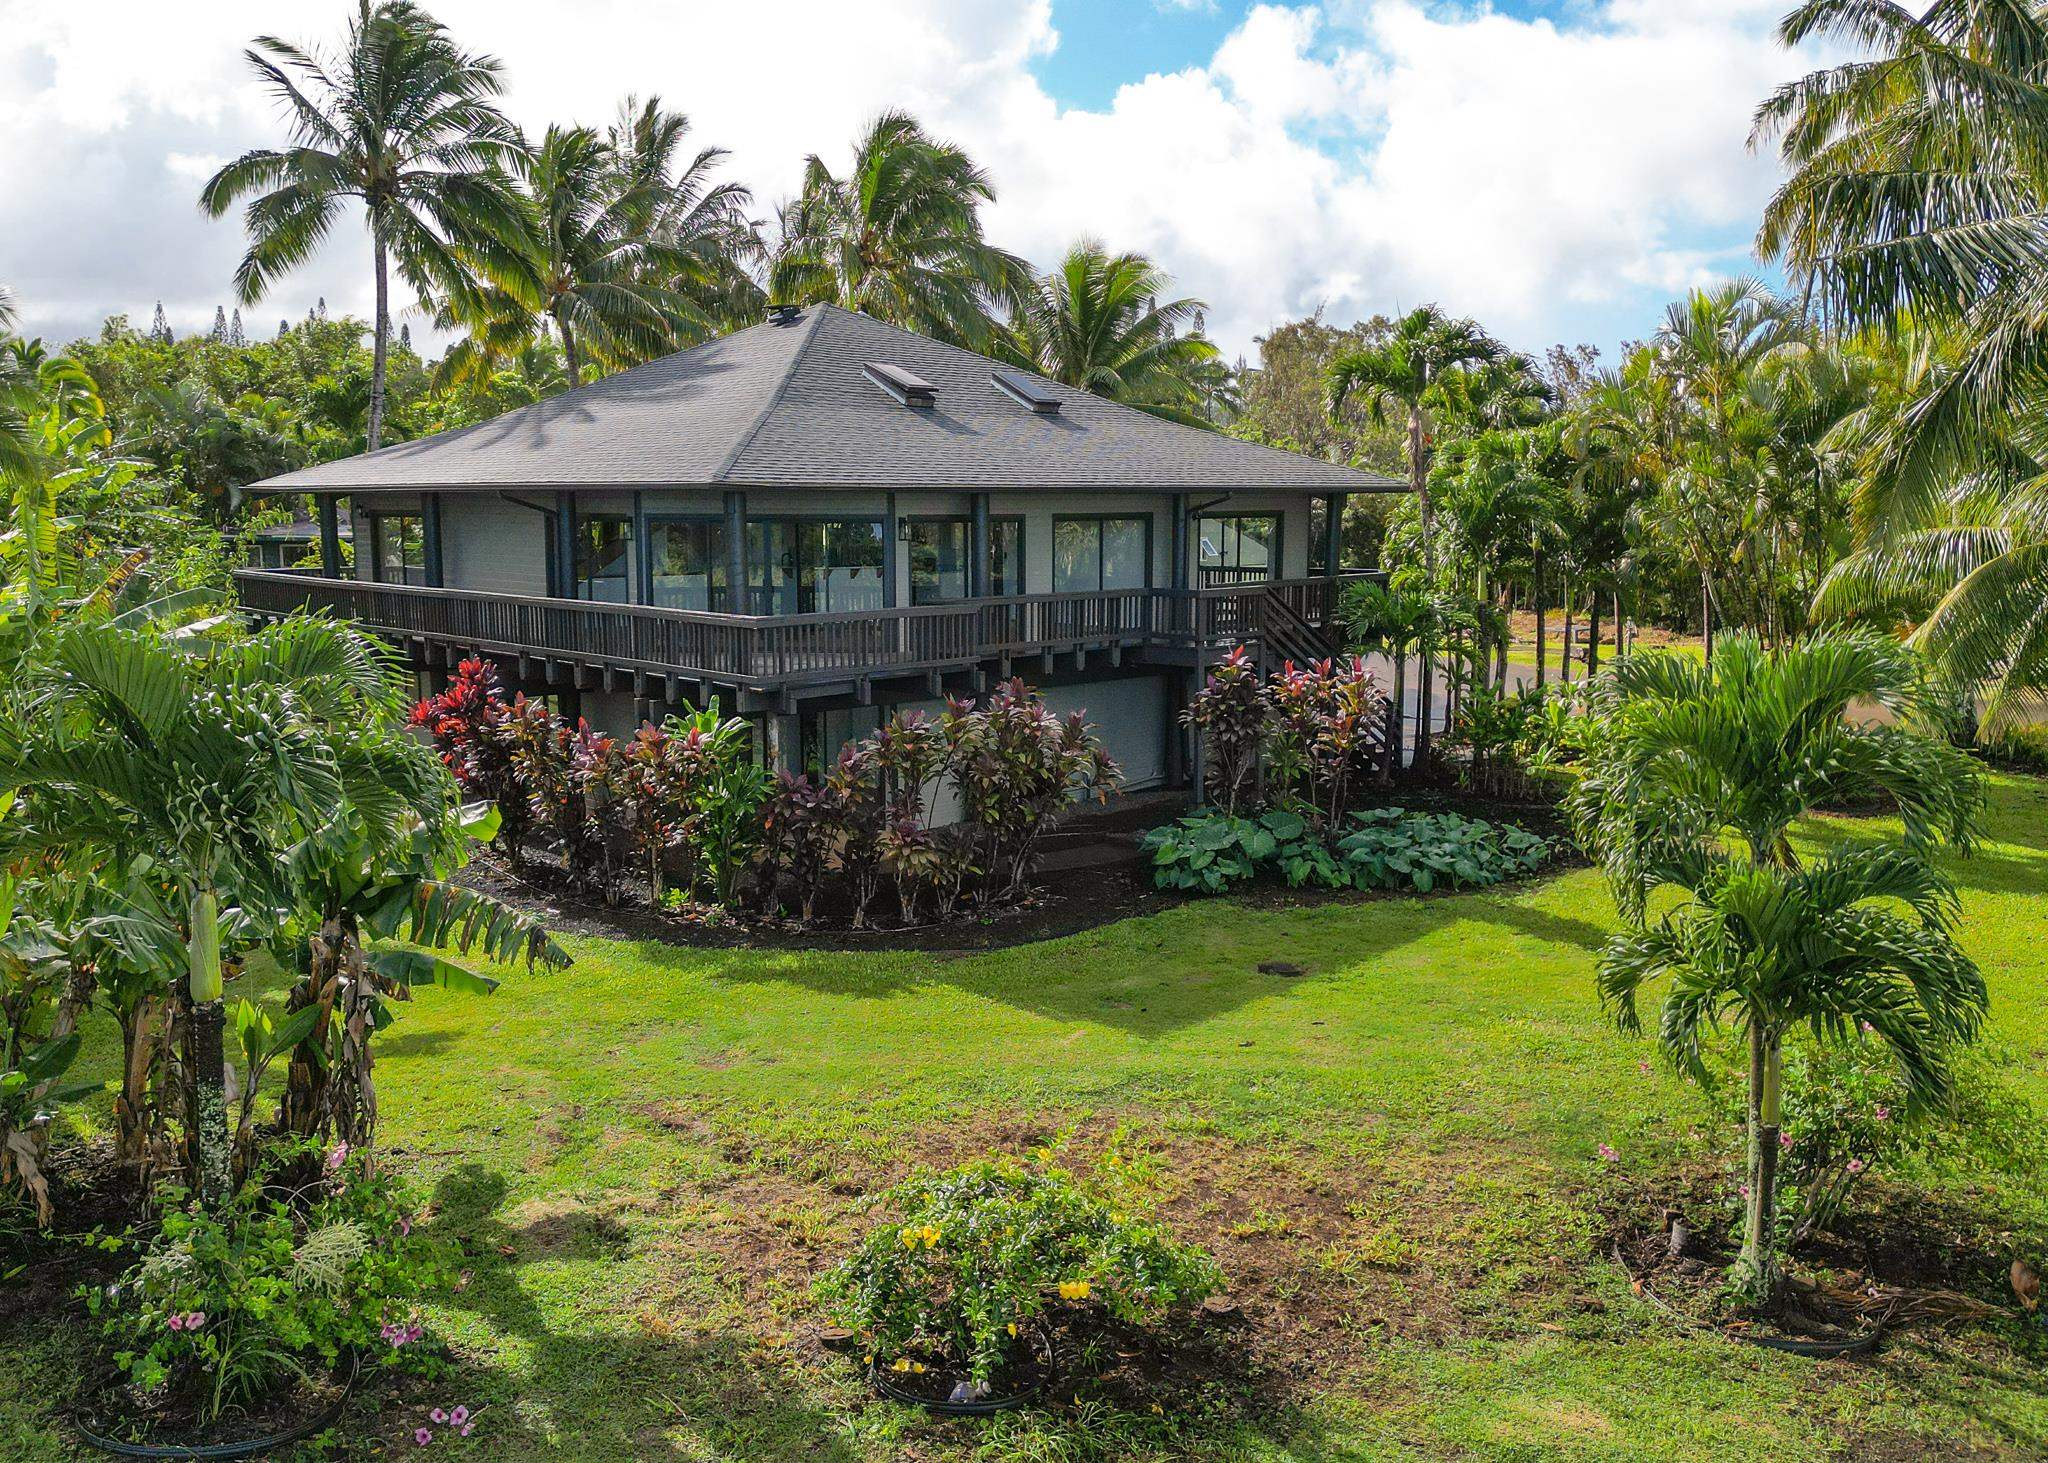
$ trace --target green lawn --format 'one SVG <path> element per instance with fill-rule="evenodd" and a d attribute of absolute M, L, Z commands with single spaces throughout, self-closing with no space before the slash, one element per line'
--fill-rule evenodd
<path fill-rule="evenodd" d="M 1600 1196 L 1727 1151 L 1711 1105 L 1602 1023 L 1592 989 L 1593 950 L 1613 920 L 1598 874 L 1580 869 L 1516 892 L 1344 903 L 1210 902 L 1015 951 L 958 957 L 708 951 L 579 939 L 567 973 L 513 977 L 488 1000 L 426 993 L 382 1042 L 384 1143 L 436 1198 L 439 1222 L 467 1239 L 473 1281 L 436 1315 L 458 1356 L 458 1377 L 344 1427 L 351 1439 L 403 1436 L 441 1396 L 487 1408 L 471 1439 L 437 1438 L 432 1449 L 475 1457 L 746 1459 L 1584 1457 L 2039 1456 L 2048 1451 L 2048 1334 L 2005 1322 L 1956 1334 L 1913 1333 L 1867 1362 L 1803 1360 L 1671 1330 L 1597 1253 Z M 812 1350 L 809 1278 L 844 1251 L 875 1191 L 913 1161 L 1024 1147 L 1068 1134 L 1077 1163 L 1112 1148 L 1180 1230 L 1216 1247 L 1252 1322 L 1247 1347 L 1276 1406 L 1245 1406 L 1232 1382 L 1180 1384 L 1161 1414 L 1121 1393 L 1084 1392 L 994 1424 L 937 1423 L 871 1399 L 847 1367 Z M 1992 981 L 1994 1038 L 2018 1055 L 2010 1082 L 2048 1111 L 2048 782 L 1997 781 L 1990 841 L 1954 869 L 1966 892 L 1964 938 Z M 0 1457 L 67 1457 L 53 1410 L 74 1376 L 75 1339 L 0 1323 Z M 1963 1194 L 1946 1196 L 2043 1233 L 2048 1200 L 2022 1184 Z M 1298 980 L 1256 973 L 1271 958 L 1307 967 Z M 1623 1155 L 1617 1170 L 1594 1158 L 1603 1140 Z"/>

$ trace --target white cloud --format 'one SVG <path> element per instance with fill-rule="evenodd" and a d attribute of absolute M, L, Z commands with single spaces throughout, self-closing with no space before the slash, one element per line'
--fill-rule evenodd
<path fill-rule="evenodd" d="M 679 6 L 656 0 L 585 0 L 566 14 L 553 0 L 439 0 L 434 9 L 466 43 L 505 60 L 511 112 L 530 128 L 557 118 L 604 121 L 624 91 L 658 92 L 694 117 L 697 141 L 732 148 L 732 168 L 768 205 L 794 188 L 807 151 L 841 163 L 860 121 L 885 106 L 905 106 L 968 147 L 993 173 L 1001 195 L 989 221 L 999 239 L 1043 263 L 1082 233 L 1152 253 L 1211 308 L 1211 330 L 1233 351 L 1276 320 L 1321 304 L 1346 317 L 1438 298 L 1532 346 L 1557 337 L 1612 338 L 1630 311 L 1646 326 L 1663 293 L 1745 266 L 1742 249 L 1775 167 L 1744 152 L 1749 112 L 1771 85 L 1809 63 L 1778 51 L 1768 32 L 1782 0 L 1580 0 L 1557 22 L 1405 0 L 1337 0 L 1323 10 L 1262 4 L 1246 15 L 1204 67 L 1131 79 L 1103 110 L 1061 109 L 1029 69 L 1057 43 L 1052 0 L 807 0 L 740 6 Z M 109 310 L 145 314 L 159 296 L 180 324 L 201 327 L 225 298 L 242 241 L 233 223 L 202 220 L 194 202 L 198 180 L 221 159 L 277 136 L 275 109 L 249 79 L 240 48 L 265 29 L 316 41 L 337 36 L 346 6 L 227 0 L 177 8 L 146 0 L 0 0 L 0 264 L 32 327 L 60 334 L 91 328 Z M 322 257 L 248 317 L 300 314 L 315 295 L 360 311 L 366 296 L 360 232 L 342 229 Z"/>

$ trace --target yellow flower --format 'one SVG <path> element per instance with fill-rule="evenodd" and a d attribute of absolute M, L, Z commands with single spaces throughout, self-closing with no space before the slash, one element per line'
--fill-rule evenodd
<path fill-rule="evenodd" d="M 906 1249 L 914 1249 L 917 1245 L 919 1238 L 917 1231 L 907 1229 L 900 1234 L 900 1241 Z"/>
<path fill-rule="evenodd" d="M 942 1232 L 939 1227 L 932 1225 L 925 1225 L 918 1231 L 918 1235 L 923 1241 L 927 1248 L 934 1248 L 942 1236 Z"/>
<path fill-rule="evenodd" d="M 900 1358 L 892 1364 L 892 1370 L 901 1373 L 908 1373 L 912 1368 L 912 1363 L 906 1358 Z"/>
<path fill-rule="evenodd" d="M 1077 1300 L 1086 1299 L 1091 1293 L 1090 1281 L 1085 1280 L 1064 1281 L 1059 1283 L 1058 1290 L 1062 1300 Z"/>
<path fill-rule="evenodd" d="M 1162 1406 L 1156 1402 L 1152 1404 L 1150 1409 L 1152 1413 L 1163 1416 L 1164 1410 Z"/>
<path fill-rule="evenodd" d="M 1007 1324 L 1007 1333 L 1012 1337 L 1018 1336 L 1018 1326 L 1014 1321 Z"/>
<path fill-rule="evenodd" d="M 921 1363 L 913 1363 L 911 1369 L 915 1373 L 922 1374 L 927 1370 L 926 1366 Z"/>

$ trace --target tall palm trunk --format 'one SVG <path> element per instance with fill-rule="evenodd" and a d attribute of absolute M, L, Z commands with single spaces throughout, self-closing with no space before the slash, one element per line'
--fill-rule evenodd
<path fill-rule="evenodd" d="M 208 887 L 199 891 L 192 900 L 188 955 L 193 1150 L 199 1196 L 206 1209 L 215 1209 L 227 1199 L 230 1187 L 231 1152 L 225 1093 L 224 1017 L 217 894 Z"/>
<path fill-rule="evenodd" d="M 1588 678 L 1597 673 L 1599 666 L 1599 655 L 1601 639 L 1601 597 L 1595 588 L 1589 595 L 1589 611 L 1587 635 L 1587 672 Z"/>
<path fill-rule="evenodd" d="M 1433 536 L 1433 508 L 1427 485 L 1424 418 L 1418 404 L 1410 408 L 1408 419 L 1408 453 L 1412 488 L 1417 497 L 1426 582 L 1432 593 L 1435 589 L 1436 558 Z M 1418 721 L 1414 743 L 1414 764 L 1419 772 L 1430 760 L 1434 695 L 1434 669 L 1433 658 L 1426 646 L 1419 652 Z"/>
<path fill-rule="evenodd" d="M 388 347 L 388 257 L 381 224 L 381 214 L 373 210 L 371 222 L 373 239 L 374 309 L 372 376 L 367 425 L 367 447 L 373 451 L 380 447 L 385 412 Z"/>
<path fill-rule="evenodd" d="M 1405 739 L 1405 658 L 1399 647 L 1391 647 L 1391 692 L 1387 714 L 1386 755 L 1380 771 L 1381 784 L 1390 783 L 1396 770 L 1400 767 Z"/>
<path fill-rule="evenodd" d="M 1749 1025 L 1748 1177 L 1743 1245 L 1737 1264 L 1737 1279 L 1754 1303 L 1768 1303 L 1776 1296 L 1779 1280 L 1776 1253 L 1776 1189 L 1781 1127 L 1782 1045 L 1777 1033 L 1759 1017 L 1752 1015 Z"/>
<path fill-rule="evenodd" d="M 573 329 L 566 319 L 557 311 L 555 321 L 563 349 L 566 374 L 572 386 L 582 384 L 580 353 Z"/>
<path fill-rule="evenodd" d="M 1563 584 L 1561 609 L 1564 622 L 1562 658 L 1560 671 L 1561 683 L 1569 685 L 1572 678 L 1574 642 L 1574 602 L 1571 582 L 1568 577 Z"/>
<path fill-rule="evenodd" d="M 1702 568 L 1701 581 L 1702 628 L 1705 664 L 1710 667 L 1712 663 L 1714 634 L 1713 623 L 1712 587 L 1709 573 Z"/>
<path fill-rule="evenodd" d="M 1536 651 L 1536 686 L 1539 691 L 1547 684 L 1547 621 L 1542 574 L 1543 558 L 1539 548 L 1532 556 L 1532 598 L 1534 606 Z"/>

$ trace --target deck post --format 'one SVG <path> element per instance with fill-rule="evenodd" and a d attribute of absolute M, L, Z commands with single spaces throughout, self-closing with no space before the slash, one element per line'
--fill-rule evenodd
<path fill-rule="evenodd" d="M 891 492 L 885 495 L 883 530 L 883 604 L 885 608 L 896 608 L 899 602 L 898 581 L 900 559 L 898 543 L 899 523 L 896 493 Z"/>
<path fill-rule="evenodd" d="M 1202 732 L 1198 726 L 1188 728 L 1190 796 L 1190 805 L 1199 809 L 1205 802 L 1205 762 Z M 1188 695 L 1190 703 L 1204 688 L 1206 671 L 1198 655 L 1197 663 L 1188 680 Z"/>
<path fill-rule="evenodd" d="M 745 528 L 746 494 L 741 491 L 728 491 L 724 497 L 727 587 L 727 612 L 737 614 L 747 614 L 752 612 L 747 593 Z"/>
<path fill-rule="evenodd" d="M 980 600 L 989 596 L 991 584 L 991 542 L 989 493 L 979 492 L 972 495 L 972 517 L 969 596 Z"/>
<path fill-rule="evenodd" d="M 327 578 L 344 578 L 339 535 L 338 498 L 335 494 L 318 494 L 317 499 L 320 548 L 322 572 Z"/>
<path fill-rule="evenodd" d="M 422 494 L 422 550 L 427 586 L 437 588 L 445 586 L 442 527 L 441 497 L 438 493 Z"/>
<path fill-rule="evenodd" d="M 1169 583 L 1174 590 L 1186 590 L 1190 585 L 1189 563 L 1189 501 L 1186 493 L 1172 495 L 1171 506 L 1171 550 L 1173 558 Z"/>
<path fill-rule="evenodd" d="M 1332 493 L 1326 499 L 1325 542 L 1324 549 L 1324 574 L 1333 579 L 1342 572 L 1342 519 L 1348 495 Z"/>
<path fill-rule="evenodd" d="M 575 568 L 576 560 L 576 516 L 574 500 L 570 493 L 557 491 L 555 507 L 555 533 L 556 561 L 553 568 L 555 598 L 576 598 Z"/>

